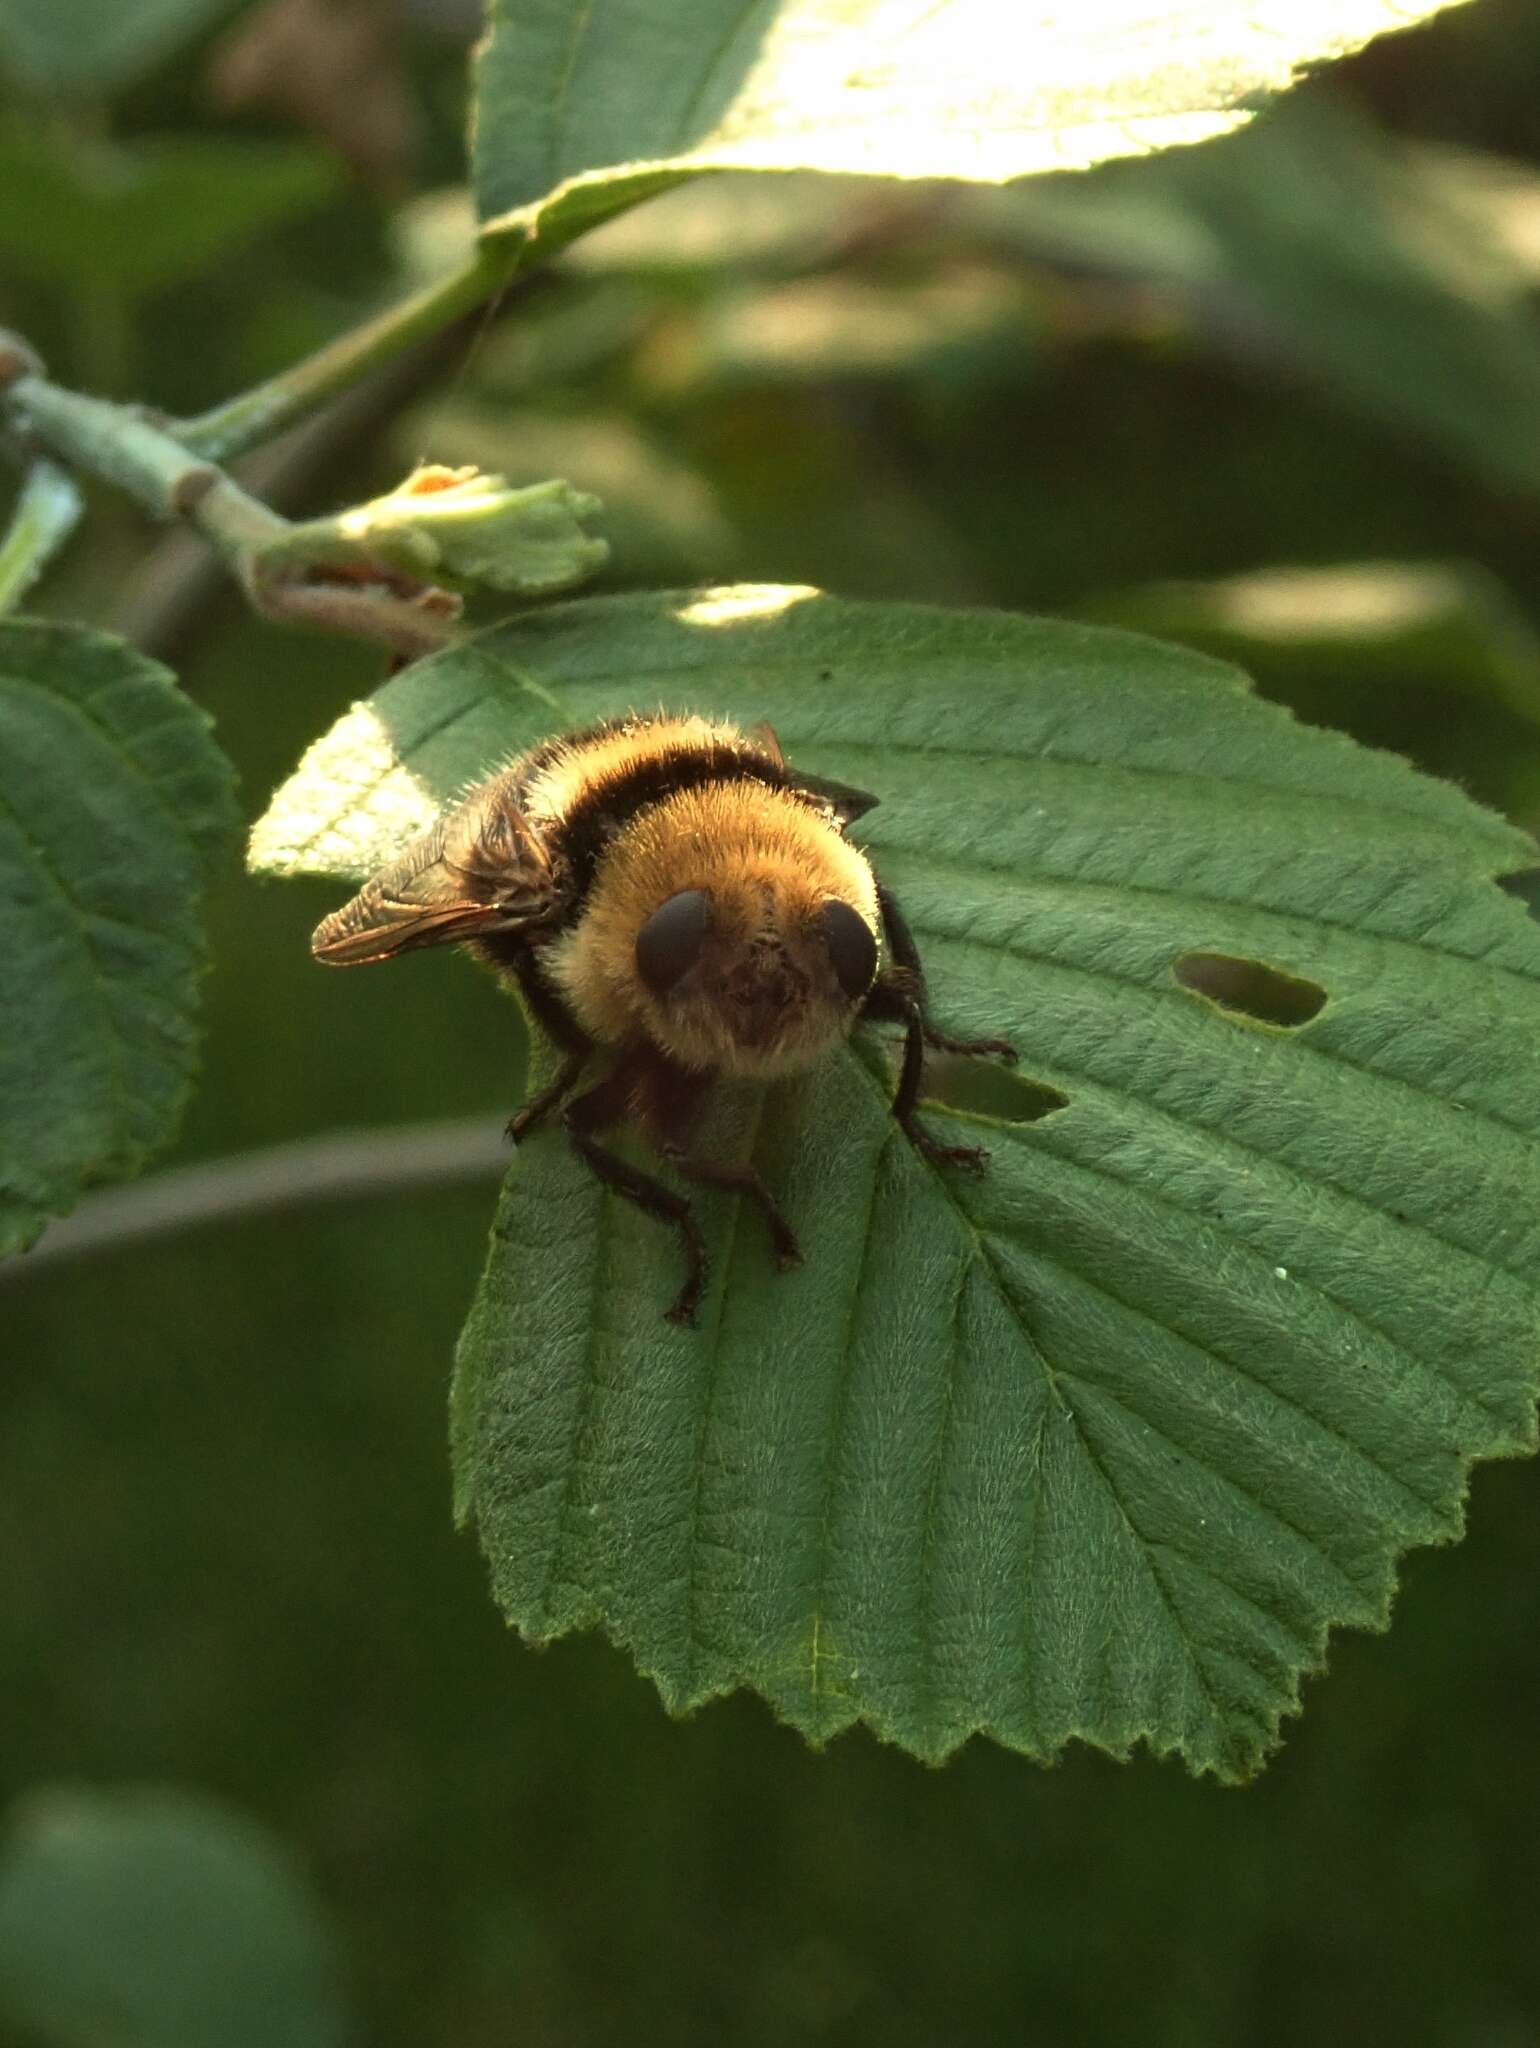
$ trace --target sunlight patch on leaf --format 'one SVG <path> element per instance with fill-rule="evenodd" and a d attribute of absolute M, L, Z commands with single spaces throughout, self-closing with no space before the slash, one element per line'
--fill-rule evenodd
<path fill-rule="evenodd" d="M 770 619 L 785 613 L 792 607 L 820 595 L 811 585 L 758 585 L 727 586 L 711 589 L 681 605 L 675 615 L 681 624 L 692 627 L 719 628 L 757 619 Z"/>
<path fill-rule="evenodd" d="M 397 756 L 391 733 L 370 703 L 355 704 L 306 755 L 285 786 L 285 804 L 272 806 L 253 828 L 248 846 L 248 865 L 255 873 L 292 874 L 305 872 L 361 878 L 431 824 L 440 807 Z M 347 783 L 339 785 L 339 766 L 347 763 Z M 338 798 L 345 793 L 345 814 L 339 813 Z"/>

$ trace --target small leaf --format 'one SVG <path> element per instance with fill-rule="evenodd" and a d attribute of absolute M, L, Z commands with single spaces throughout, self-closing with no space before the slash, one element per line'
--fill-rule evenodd
<path fill-rule="evenodd" d="M 10 982 L 0 1062 L 0 1251 L 29 1243 L 49 1214 L 63 1214 L 91 1182 L 128 1177 L 168 1138 L 194 1070 L 198 984 L 205 960 L 200 906 L 205 866 L 233 831 L 232 781 L 203 714 L 179 693 L 169 672 L 115 640 L 79 628 L 19 620 L 0 624 L 0 948 Z"/>
<path fill-rule="evenodd" d="M 332 516 L 295 525 L 258 554 L 259 574 L 282 573 L 286 568 L 374 561 L 416 576 L 435 576 L 532 596 L 565 589 L 594 575 L 608 557 L 607 543 L 584 533 L 581 522 L 599 511 L 599 500 L 554 479 L 512 489 L 503 477 L 469 466 L 453 469 L 433 463 L 416 468 L 394 491 Z"/>
<path fill-rule="evenodd" d="M 403 452 L 431 445 L 446 461 L 487 460 L 518 482 L 556 475 L 575 477 L 579 489 L 602 503 L 605 528 L 628 583 L 645 586 L 707 574 L 733 558 L 740 545 L 705 479 L 627 413 L 585 402 L 580 412 L 512 405 L 494 383 L 493 396 L 434 397 L 393 423 L 392 443 Z"/>
<path fill-rule="evenodd" d="M 45 285 L 78 287 L 83 280 L 131 296 L 165 289 L 201 272 L 252 237 L 312 211 L 336 195 L 340 180 L 336 165 L 313 145 L 177 137 L 101 148 L 74 140 L 66 150 L 53 138 L 15 121 L 0 129 L 0 177 L 11 202 L 0 211 L 0 257 Z"/>
<path fill-rule="evenodd" d="M 267 1831 L 205 1798 L 148 1788 L 104 1793 L 61 1789 L 33 1795 L 16 1811 L 0 1865 L 0 2016 L 69 2048 L 334 2048 L 344 2036 L 337 1955 L 312 1890 Z"/>
<path fill-rule="evenodd" d="M 488 228 L 563 240 L 683 177 L 718 169 L 827 171 L 999 181 L 1196 140 L 1242 123 L 1260 94 L 1287 88 L 1302 65 L 1345 54 L 1377 35 L 1438 13 L 1443 0 L 1339 0 L 1306 7 L 1297 0 L 1225 0 L 1151 8 L 1140 0 L 1103 0 L 1071 10 L 1011 9 L 982 0 L 677 0 L 662 10 L 641 0 L 556 0 L 535 10 L 515 0 L 493 0 L 476 73 L 475 172 L 479 211 Z"/>
<path fill-rule="evenodd" d="M 745 1683 L 816 1740 L 861 1719 L 926 1759 L 945 1756 L 976 1729 L 1043 1759 L 1077 1736 L 1120 1754 L 1139 1741 L 1231 1779 L 1257 1769 L 1335 1624 L 1384 1625 L 1399 1551 L 1457 1535 L 1470 1461 L 1532 1447 L 1540 1310 L 1540 932 L 1492 879 L 1535 860 L 1529 839 L 1448 787 L 1251 697 L 1239 673 L 1197 655 L 1101 628 L 748 589 L 567 604 L 524 617 L 402 674 L 315 746 L 258 831 L 259 864 L 292 872 L 365 872 L 470 777 L 548 732 L 633 707 L 685 708 L 773 725 L 793 764 L 879 794 L 857 828 L 917 932 L 945 1029 L 1014 1039 L 1021 1087 L 930 1121 L 950 1141 L 988 1143 L 989 1170 L 975 1181 L 927 1165 L 893 1126 L 891 1048 L 872 1030 L 801 1083 L 718 1091 L 705 1144 L 719 1157 L 755 1162 L 802 1239 L 804 1268 L 778 1276 L 752 1211 L 697 1197 L 713 1271 L 699 1332 L 661 1320 L 679 1278 L 673 1237 L 598 1185 L 555 1130 L 523 1145 L 499 1207 L 487 1271 L 460 1345 L 453 1425 L 461 1511 L 477 1520 L 503 1610 L 532 1639 L 602 1623 L 680 1711 Z M 1226 1001 L 1190 983 L 1199 955 L 1224 964 Z"/>
<path fill-rule="evenodd" d="M 0 11 L 0 63 L 23 82 L 47 92 L 105 94 L 131 83 L 233 9 L 234 0 L 76 0 L 6 0 Z"/>

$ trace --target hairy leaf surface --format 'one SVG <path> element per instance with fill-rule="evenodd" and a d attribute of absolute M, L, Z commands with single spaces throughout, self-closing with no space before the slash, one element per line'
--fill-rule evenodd
<path fill-rule="evenodd" d="M 631 707 L 696 710 L 773 723 L 793 764 L 876 791 L 881 805 L 855 828 L 916 927 L 945 1027 L 1015 1040 L 1020 1078 L 931 1105 L 938 1131 L 992 1150 L 981 1180 L 933 1169 L 889 1117 L 891 1047 L 873 1032 L 803 1082 L 722 1092 L 708 1143 L 761 1169 L 804 1243 L 805 1267 L 777 1276 L 755 1214 L 701 1198 L 713 1273 L 698 1333 L 661 1319 L 679 1279 L 674 1237 L 596 1184 L 555 1130 L 528 1142 L 510 1173 L 458 1362 L 453 1431 L 461 1508 L 478 1523 L 503 1609 L 533 1639 L 602 1623 L 680 1710 L 745 1683 L 816 1740 L 859 1720 L 930 1759 L 981 1729 L 1038 1758 L 1078 1736 L 1120 1753 L 1141 1740 L 1229 1778 L 1254 1770 L 1336 1623 L 1384 1624 L 1398 1551 L 1458 1534 L 1468 1463 L 1530 1447 L 1540 1314 L 1540 932 L 1492 878 L 1535 860 L 1532 842 L 1455 791 L 1251 697 L 1239 673 L 1204 657 L 1110 630 L 996 615 L 842 603 L 801 589 L 746 589 L 565 604 L 523 618 L 405 673 L 316 744 L 257 832 L 256 863 L 283 872 L 364 873 L 470 777 L 545 733 Z"/>
<path fill-rule="evenodd" d="M 0 949 L 9 981 L 0 1051 L 0 1250 L 13 1250 L 34 1238 L 48 1215 L 66 1212 L 87 1184 L 131 1175 L 168 1137 L 194 1069 L 198 983 L 205 958 L 200 906 L 206 860 L 234 831 L 231 774 L 202 713 L 179 692 L 169 672 L 107 636 L 72 627 L 14 620 L 0 625 Z"/>
<path fill-rule="evenodd" d="M 1443 0 L 1231 0 L 1149 7 L 1138 0 L 1089 0 L 1074 9 L 1007 8 L 988 0 L 674 0 L 663 9 L 646 0 L 493 0 L 478 64 L 474 138 L 478 208 L 487 227 L 564 238 L 666 185 L 707 170 L 808 170 L 997 181 L 1198 140 L 1239 125 L 1262 94 L 1287 88 L 1302 65 L 1346 54 L 1385 30 L 1405 27 L 1441 11 Z"/>

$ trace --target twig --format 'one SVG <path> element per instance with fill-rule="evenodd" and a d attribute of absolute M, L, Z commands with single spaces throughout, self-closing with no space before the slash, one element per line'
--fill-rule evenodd
<path fill-rule="evenodd" d="M 16 609 L 73 532 L 84 512 L 80 491 L 66 471 L 45 457 L 31 463 L 19 492 L 9 529 L 0 545 L 0 615 Z"/>
<path fill-rule="evenodd" d="M 462 329 L 448 330 L 374 373 L 272 442 L 254 451 L 242 466 L 240 481 L 254 494 L 288 512 L 333 468 L 343 450 L 373 433 L 399 410 L 462 337 Z M 167 658 L 218 590 L 221 571 L 216 560 L 192 532 L 182 529 L 168 533 L 124 590 L 113 613 L 113 629 L 148 652 Z"/>
<path fill-rule="evenodd" d="M 28 1253 L 0 1264 L 0 1283 L 21 1281 L 55 1262 L 213 1225 L 226 1225 L 316 1202 L 399 1196 L 439 1186 L 474 1183 L 506 1171 L 511 1154 L 499 1118 L 479 1117 L 328 1135 L 160 1173 L 132 1185 L 89 1196 L 69 1218 L 52 1225 Z"/>
<path fill-rule="evenodd" d="M 492 242 L 480 243 L 465 264 L 424 290 L 381 313 L 283 373 L 221 405 L 176 426 L 177 438 L 188 450 L 221 463 L 269 438 L 370 372 L 444 329 L 513 281 L 527 245 L 515 234 Z"/>
<path fill-rule="evenodd" d="M 267 572 L 266 557 L 290 532 L 289 523 L 246 492 L 223 470 L 182 444 L 164 425 L 140 410 L 72 392 L 54 384 L 32 367 L 25 345 L 0 336 L 0 376 L 12 422 L 26 438 L 126 491 L 155 516 L 184 518 L 210 541 L 260 611 L 279 620 L 303 620 L 383 642 L 407 660 L 446 644 L 459 603 L 450 594 L 412 579 L 372 575 L 364 561 L 356 574 L 306 578 L 302 564 L 289 563 L 276 575 Z"/>

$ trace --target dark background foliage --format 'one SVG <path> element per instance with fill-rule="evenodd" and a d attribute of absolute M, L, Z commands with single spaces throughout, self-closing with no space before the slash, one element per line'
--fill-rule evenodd
<path fill-rule="evenodd" d="M 482 1254 L 491 1187 L 319 1209 L 42 1268 L 0 1296 L 0 1794 L 55 1781 L 160 1781 L 215 1792 L 271 1825 L 309 1865 L 342 1941 L 361 2037 L 384 2048 L 604 2043 L 641 2028 L 679 2043 L 1065 2041 L 1153 2044 L 1340 2039 L 1498 2048 L 1540 2031 L 1535 1713 L 1540 1691 L 1540 1555 L 1533 1469 L 1499 1465 L 1476 1475 L 1466 1545 L 1410 1559 L 1391 1636 L 1341 1638 L 1279 1760 L 1244 1794 L 1081 1753 L 1048 1774 L 979 1742 L 938 1773 L 853 1734 L 819 1757 L 747 1699 L 671 1724 L 621 1655 L 592 1640 L 532 1654 L 501 1627 L 474 1543 L 451 1534 L 443 1416 L 448 1360 Z M 1303 369 L 1250 324 L 1204 324 L 1180 298 L 1011 250 L 958 195 L 828 188 L 832 246 L 805 254 L 824 199 L 792 218 L 791 253 L 736 250 L 729 214 L 697 262 L 594 251 L 475 323 L 459 355 L 294 472 L 287 509 L 321 509 L 389 481 L 418 454 L 568 475 L 609 503 L 613 587 L 730 576 L 813 581 L 850 593 L 1127 614 L 1129 586 L 1299 564 L 1476 561 L 1507 584 L 1500 663 L 1474 613 L 1420 666 L 1358 640 L 1309 674 L 1257 655 L 1264 684 L 1314 717 L 1407 752 L 1532 826 L 1540 815 L 1537 493 L 1373 409 Z M 343 131 L 342 104 L 229 103 L 227 25 L 116 103 L 113 129 L 300 152 L 295 201 L 169 283 L 50 278 L 40 259 L 3 262 L 5 318 L 37 336 L 59 375 L 189 410 L 291 360 L 432 259 L 433 209 L 391 228 L 402 198 L 457 176 L 465 33 L 423 11 L 380 23 L 374 96 L 400 113 L 365 145 Z M 329 1128 L 508 1110 L 522 1062 L 514 1013 L 487 982 L 426 964 L 381 990 L 312 968 L 306 936 L 336 892 L 221 877 L 204 1082 L 177 1156 L 200 1159 Z M 228 598 L 200 599 L 173 551 L 145 572 L 138 519 L 106 503 L 49 595 L 49 609 L 145 628 L 218 721 L 253 816 L 306 742 L 379 674 L 376 657 L 255 624 Z M 1430 29 L 1379 45 L 1332 79 L 1358 115 L 1406 135 L 1500 153 L 1540 176 L 1540 23 L 1519 0 L 1483 0 Z M 19 108 L 27 148 L 76 152 L 89 118 Z"/>

